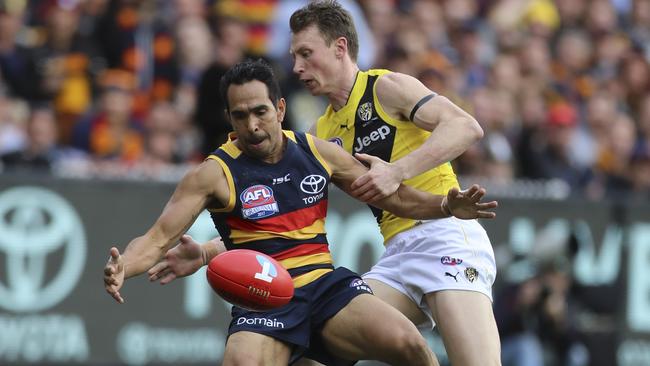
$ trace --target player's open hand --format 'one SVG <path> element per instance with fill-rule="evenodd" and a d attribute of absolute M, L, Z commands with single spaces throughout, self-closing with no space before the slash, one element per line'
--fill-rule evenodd
<path fill-rule="evenodd" d="M 384 198 L 390 195 L 396 191 L 403 179 L 401 172 L 396 166 L 377 157 L 365 154 L 356 153 L 355 156 L 358 160 L 370 166 L 370 170 L 355 180 L 351 185 L 351 194 L 356 198 L 367 203 L 371 203 Z"/>
<path fill-rule="evenodd" d="M 124 303 L 124 300 L 120 294 L 119 291 L 124 282 L 125 274 L 123 260 L 118 249 L 115 247 L 110 248 L 110 257 L 104 269 L 104 285 L 107 292 L 119 303 Z"/>
<path fill-rule="evenodd" d="M 457 188 L 450 189 L 447 196 L 447 206 L 452 215 L 461 219 L 473 219 L 478 218 L 491 219 L 496 217 L 496 213 L 492 211 L 487 211 L 487 210 L 496 208 L 498 205 L 497 201 L 481 202 L 481 199 L 486 195 L 486 190 L 478 185 L 474 184 L 469 189 L 461 191 Z"/>
<path fill-rule="evenodd" d="M 149 280 L 153 282 L 159 280 L 162 285 L 166 284 L 177 278 L 191 275 L 204 265 L 204 260 L 201 245 L 194 241 L 190 235 L 183 235 L 180 239 L 180 243 L 166 252 L 164 259 L 148 270 Z"/>

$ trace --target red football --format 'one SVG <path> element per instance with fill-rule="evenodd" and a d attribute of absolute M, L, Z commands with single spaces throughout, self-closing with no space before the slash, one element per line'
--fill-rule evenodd
<path fill-rule="evenodd" d="M 287 304 L 294 295 L 294 286 L 291 277 L 285 268 L 280 265 L 276 260 L 262 253 L 256 251 L 243 249 L 236 249 L 227 251 L 215 257 L 209 262 L 207 270 L 207 279 L 212 288 L 225 300 L 237 306 L 256 311 L 264 311 Z"/>

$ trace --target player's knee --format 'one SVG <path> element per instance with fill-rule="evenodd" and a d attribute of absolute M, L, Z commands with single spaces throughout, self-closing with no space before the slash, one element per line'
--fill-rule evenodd
<path fill-rule="evenodd" d="M 402 362 L 409 364 L 423 364 L 421 360 L 427 360 L 431 358 L 431 352 L 426 341 L 418 331 L 414 328 L 412 329 L 405 329 L 395 333 L 394 351 L 399 359 L 403 360 Z"/>
<path fill-rule="evenodd" d="M 404 339 L 402 347 L 402 353 L 408 355 L 419 355 L 419 357 L 426 357 L 431 352 L 425 339 L 418 333 L 417 333 L 407 335 Z"/>

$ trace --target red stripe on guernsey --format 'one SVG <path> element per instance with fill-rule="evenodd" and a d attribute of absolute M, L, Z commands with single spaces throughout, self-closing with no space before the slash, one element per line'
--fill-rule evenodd
<path fill-rule="evenodd" d="M 228 217 L 226 221 L 229 226 L 233 229 L 245 231 L 264 231 L 281 233 L 300 229 L 312 225 L 316 220 L 325 218 L 327 210 L 327 200 L 322 200 L 316 205 L 284 214 L 272 217 L 267 219 L 255 220 L 246 220 L 235 217 Z"/>
<path fill-rule="evenodd" d="M 274 259 L 278 260 L 282 260 L 288 258 L 309 255 L 320 253 L 329 252 L 328 244 L 302 244 L 287 250 L 271 255 Z"/>

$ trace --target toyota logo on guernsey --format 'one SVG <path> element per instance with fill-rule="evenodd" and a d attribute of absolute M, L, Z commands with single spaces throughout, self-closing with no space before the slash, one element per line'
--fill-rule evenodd
<path fill-rule="evenodd" d="M 22 312 L 38 311 L 52 307 L 68 296 L 77 284 L 84 267 L 86 256 L 86 238 L 82 223 L 75 209 L 65 200 L 51 191 L 36 187 L 20 187 L 7 190 L 0 195 L 0 250 L 4 255 L 4 263 L 0 262 L 0 289 L 0 307 L 11 311 Z M 53 273 L 46 275 L 50 256 L 54 256 L 55 252 L 63 253 L 62 260 Z"/>
<path fill-rule="evenodd" d="M 304 193 L 311 194 L 317 194 L 321 192 L 325 188 L 326 184 L 326 180 L 323 176 L 319 175 L 309 175 L 302 180 L 300 184 L 300 188 Z"/>
<path fill-rule="evenodd" d="M 270 187 L 263 185 L 256 185 L 248 188 L 243 191 L 240 196 L 242 203 L 242 213 L 245 218 L 250 219 L 258 219 L 267 217 L 279 212 L 278 205 L 274 198 L 273 191 Z"/>

